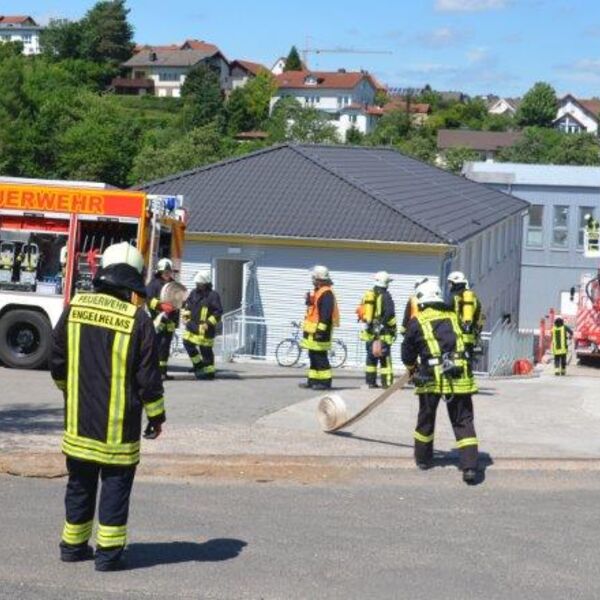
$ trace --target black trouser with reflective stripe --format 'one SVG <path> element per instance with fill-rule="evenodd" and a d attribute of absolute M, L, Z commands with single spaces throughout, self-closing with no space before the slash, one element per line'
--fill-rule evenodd
<path fill-rule="evenodd" d="M 567 360 L 567 356 L 565 353 L 560 355 L 555 355 L 554 357 L 555 375 L 566 375 Z"/>
<path fill-rule="evenodd" d="M 382 356 L 377 358 L 373 355 L 372 351 L 373 341 L 366 342 L 366 358 L 365 377 L 367 385 L 373 385 L 377 383 L 377 372 L 378 364 L 380 367 L 381 385 L 387 387 L 391 385 L 393 381 L 393 373 L 391 353 L 391 346 L 382 341 Z"/>
<path fill-rule="evenodd" d="M 162 374 L 166 374 L 168 362 L 170 354 L 171 345 L 173 337 L 174 332 L 168 331 L 161 331 L 157 333 L 158 347 L 159 363 Z"/>
<path fill-rule="evenodd" d="M 209 377 L 214 377 L 215 371 L 215 360 L 214 351 L 212 346 L 198 346 L 188 340 L 184 340 L 183 344 L 195 370 L 200 372 Z"/>
<path fill-rule="evenodd" d="M 310 365 L 308 376 L 308 382 L 311 384 L 320 384 L 331 388 L 332 380 L 332 372 L 327 351 L 308 350 Z"/>
<path fill-rule="evenodd" d="M 77 460 L 67 457 L 68 480 L 65 498 L 66 521 L 60 546 L 62 555 L 78 556 L 86 550 L 92 531 L 99 478 L 101 483 L 97 537 L 96 564 L 104 564 L 118 560 L 125 547 L 130 496 L 135 474 L 135 467 L 104 466 Z"/>
<path fill-rule="evenodd" d="M 477 469 L 478 451 L 478 443 L 474 426 L 474 412 L 471 394 L 456 394 L 447 405 L 448 414 L 453 428 L 459 452 L 460 469 Z M 441 398 L 441 394 L 419 394 L 419 410 L 416 429 L 414 434 L 415 442 L 415 458 L 417 463 L 429 463 L 433 458 L 434 436 L 437 407 Z"/>

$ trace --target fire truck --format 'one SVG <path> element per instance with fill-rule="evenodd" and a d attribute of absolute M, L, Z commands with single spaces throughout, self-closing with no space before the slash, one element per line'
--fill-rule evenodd
<path fill-rule="evenodd" d="M 574 334 L 574 351 L 579 361 L 583 363 L 589 362 L 600 365 L 600 268 L 596 274 L 586 274 L 582 276 L 579 285 L 578 294 L 574 287 L 571 291 L 572 300 L 577 296 L 577 309 Z M 584 257 L 600 259 L 600 235 L 596 226 L 595 231 L 585 230 L 584 235 Z"/>
<path fill-rule="evenodd" d="M 9 178 L 0 178 L 0 363 L 13 368 L 41 368 L 47 363 L 51 344 L 51 333 L 63 310 L 75 293 L 92 289 L 92 281 L 99 266 L 102 252 L 111 244 L 123 241 L 130 242 L 141 250 L 145 258 L 147 281 L 152 275 L 153 267 L 160 257 L 172 258 L 175 274 L 180 270 L 185 224 L 185 214 L 182 196 L 155 196 L 135 191 L 124 191 L 97 183 Z"/>

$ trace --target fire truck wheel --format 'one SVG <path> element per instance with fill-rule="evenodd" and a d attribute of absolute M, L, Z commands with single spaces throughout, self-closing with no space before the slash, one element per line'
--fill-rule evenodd
<path fill-rule="evenodd" d="M 44 367 L 48 361 L 51 344 L 52 329 L 49 321 L 46 316 L 38 312 L 30 310 L 14 310 L 5 314 L 0 320 L 0 361 L 5 365 L 12 368 L 33 369 Z"/>

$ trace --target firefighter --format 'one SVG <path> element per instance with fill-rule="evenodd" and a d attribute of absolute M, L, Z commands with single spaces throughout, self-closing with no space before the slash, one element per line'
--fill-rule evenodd
<path fill-rule="evenodd" d="M 565 324 L 563 319 L 559 315 L 555 319 L 552 331 L 552 353 L 554 357 L 555 376 L 565 376 L 567 363 L 568 344 L 567 340 L 572 338 L 573 334 L 572 330 Z"/>
<path fill-rule="evenodd" d="M 315 266 L 311 272 L 312 281 L 314 290 L 306 294 L 306 313 L 303 325 L 303 334 L 302 347 L 308 350 L 310 365 L 306 382 L 298 385 L 302 387 L 320 390 L 330 389 L 332 385 L 332 371 L 329 361 L 328 352 L 331 348 L 331 343 L 333 328 L 339 326 L 339 312 L 328 269 L 324 266 Z"/>
<path fill-rule="evenodd" d="M 361 303 L 357 309 L 358 318 L 363 324 L 363 329 L 360 334 L 360 339 L 366 342 L 366 361 L 365 374 L 366 382 L 369 388 L 377 388 L 377 369 L 379 364 L 380 370 L 381 384 L 383 388 L 389 387 L 393 381 L 393 374 L 391 352 L 391 347 L 395 340 L 397 331 L 394 300 L 388 290 L 388 286 L 392 279 L 386 271 L 381 271 L 375 274 L 375 286 L 364 294 Z M 374 344 L 378 339 L 380 347 L 374 354 Z"/>
<path fill-rule="evenodd" d="M 413 317 L 417 315 L 419 311 L 419 307 L 414 293 L 408 300 L 405 307 L 402 323 L 400 329 L 401 335 L 405 333 L 409 322 Z M 428 281 L 428 277 L 420 277 L 415 281 L 414 286 L 415 291 L 418 286 L 426 281 Z"/>
<path fill-rule="evenodd" d="M 483 319 L 480 301 L 474 291 L 470 289 L 468 281 L 463 273 L 458 270 L 449 274 L 447 281 L 450 287 L 451 306 L 455 311 L 463 331 L 465 347 L 472 359 L 474 349 L 478 342 L 478 338 L 483 324 Z"/>
<path fill-rule="evenodd" d="M 183 308 L 182 315 L 186 328 L 183 337 L 183 343 L 193 365 L 193 371 L 197 379 L 213 380 L 215 376 L 215 361 L 213 348 L 217 325 L 220 321 L 223 313 L 220 296 L 217 292 L 212 289 L 212 280 L 210 270 L 203 270 L 198 272 L 194 278 L 195 288 L 188 297 Z"/>
<path fill-rule="evenodd" d="M 424 470 L 432 466 L 435 419 L 439 401 L 443 397 L 447 403 L 448 414 L 456 437 L 460 463 L 464 481 L 470 484 L 475 483 L 478 457 L 478 442 L 475 431 L 472 396 L 478 390 L 472 374 L 459 321 L 455 312 L 444 303 L 439 286 L 431 280 L 421 284 L 415 292 L 421 311 L 409 322 L 402 346 L 402 361 L 412 374 L 419 400 L 419 412 L 414 436 L 415 442 L 414 449 L 417 466 Z"/>
<path fill-rule="evenodd" d="M 122 566 L 122 554 L 126 543 L 129 503 L 136 467 L 139 461 L 142 408 L 146 412 L 148 423 L 144 435 L 151 438 L 159 437 L 165 418 L 163 389 L 158 362 L 158 346 L 152 321 L 145 311 L 131 302 L 132 292 L 144 297 L 145 289 L 142 274 L 144 263 L 142 256 L 136 248 L 125 242 L 107 247 L 101 265 L 93 281 L 94 292 L 77 294 L 63 313 L 54 331 L 50 363 L 52 379 L 65 396 L 65 427 L 62 449 L 67 458 L 68 480 L 65 499 L 66 517 L 60 545 L 61 559 L 67 563 L 93 558 L 93 552 L 88 544 L 92 531 L 98 486 L 101 481 L 95 560 L 96 571 L 116 570 Z"/>
<path fill-rule="evenodd" d="M 600 223 L 590 214 L 586 214 L 584 217 L 588 239 L 588 250 L 594 251 L 598 251 L 600 248 Z"/>
<path fill-rule="evenodd" d="M 170 303 L 161 303 L 160 299 L 161 291 L 165 284 L 174 280 L 173 275 L 173 268 L 171 260 L 163 258 L 158 261 L 156 272 L 152 280 L 146 289 L 147 299 L 147 304 L 151 317 L 154 322 L 158 339 L 159 355 L 159 363 L 163 380 L 170 380 L 174 378 L 167 373 L 168 367 L 168 363 L 173 336 L 179 322 L 179 313 Z M 157 323 L 158 316 L 161 315 Z"/>

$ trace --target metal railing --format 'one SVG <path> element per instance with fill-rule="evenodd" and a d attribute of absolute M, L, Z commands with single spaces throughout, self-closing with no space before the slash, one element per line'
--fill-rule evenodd
<path fill-rule="evenodd" d="M 535 338 L 533 332 L 522 331 L 514 324 L 499 320 L 490 332 L 481 332 L 480 342 L 483 352 L 477 357 L 474 370 L 478 373 L 484 373 L 490 376 L 505 376 L 512 375 L 514 366 L 516 361 L 522 359 L 529 360 L 533 365 L 535 348 Z"/>

